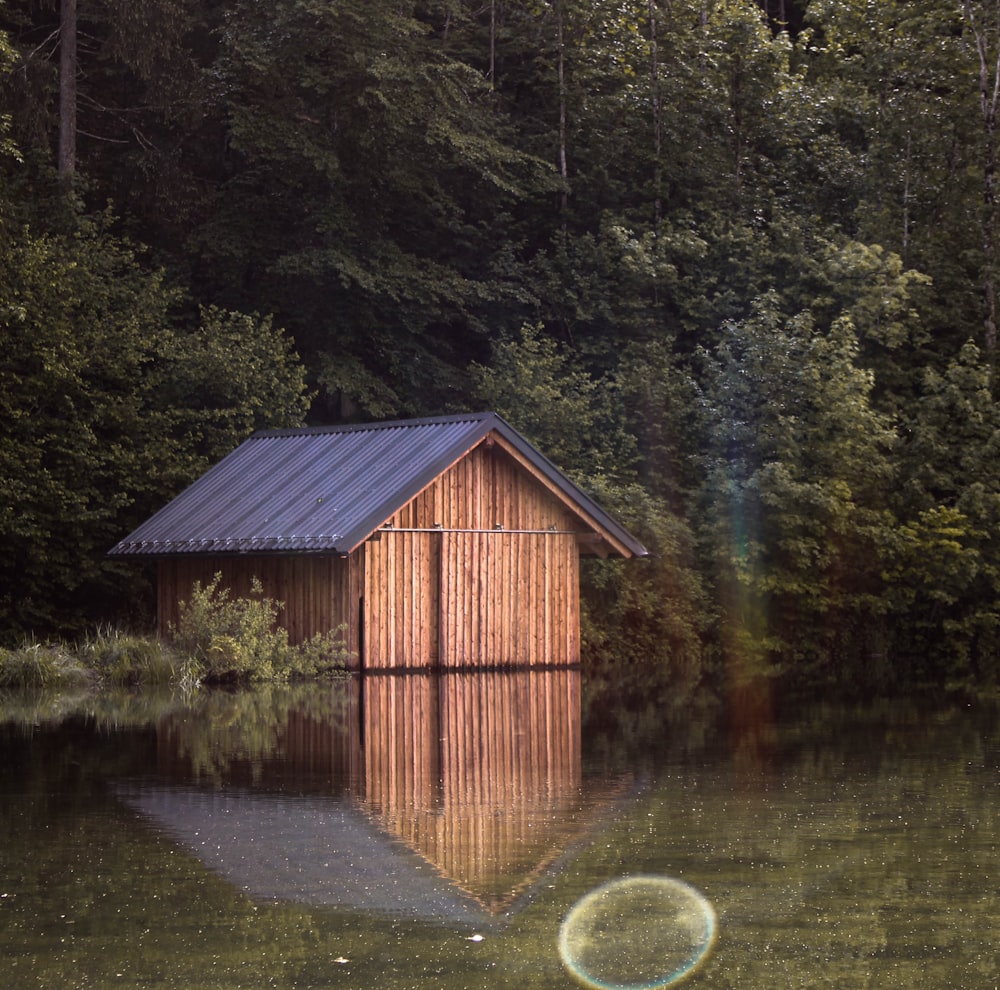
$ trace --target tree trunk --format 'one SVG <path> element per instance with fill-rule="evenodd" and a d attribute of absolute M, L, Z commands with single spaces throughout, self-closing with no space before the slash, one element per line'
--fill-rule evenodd
<path fill-rule="evenodd" d="M 74 175 L 76 169 L 77 115 L 77 0 L 61 0 L 60 21 L 59 119 L 59 140 L 57 166 L 60 179 L 66 181 Z"/>
<path fill-rule="evenodd" d="M 489 81 L 491 90 L 495 90 L 496 86 L 496 0 L 491 0 L 490 7 L 489 65 Z"/>
<path fill-rule="evenodd" d="M 654 235 L 658 235 L 662 217 L 662 144 L 661 99 L 659 71 L 658 30 L 656 0 L 649 0 L 648 6 L 650 25 L 650 57 L 653 123 L 654 163 Z"/>
<path fill-rule="evenodd" d="M 980 98 L 983 127 L 983 208 L 982 231 L 983 246 L 984 350 L 992 358 L 997 344 L 997 311 L 995 278 L 997 205 L 996 188 L 997 168 L 996 131 L 997 112 L 1000 99 L 1000 37 L 998 37 L 998 49 L 991 69 L 989 53 L 989 38 L 986 26 L 977 19 L 971 0 L 964 0 L 964 9 L 973 32 L 979 59 Z M 1000 0 L 995 0 L 998 26 L 1000 26 Z"/>
<path fill-rule="evenodd" d="M 558 47 L 557 58 L 559 109 L 558 131 L 559 151 L 559 173 L 562 180 L 561 207 L 563 225 L 565 230 L 568 189 L 567 134 L 567 123 L 564 36 L 564 15 L 563 6 L 561 2 L 557 6 L 557 43 Z"/>

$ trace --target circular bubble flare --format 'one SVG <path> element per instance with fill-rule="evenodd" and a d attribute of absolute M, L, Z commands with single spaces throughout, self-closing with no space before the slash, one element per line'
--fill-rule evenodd
<path fill-rule="evenodd" d="M 559 935 L 559 950 L 565 968 L 585 986 L 602 990 L 655 990 L 678 982 L 692 975 L 708 955 L 716 937 L 716 915 L 709 901 L 698 891 L 686 883 L 669 877 L 633 876 L 612 881 L 588 893 L 575 904 L 563 921 Z"/>

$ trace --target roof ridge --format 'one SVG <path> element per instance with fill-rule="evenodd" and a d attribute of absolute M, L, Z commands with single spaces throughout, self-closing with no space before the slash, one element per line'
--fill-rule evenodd
<path fill-rule="evenodd" d="M 491 411 L 483 411 L 416 418 L 397 419 L 362 423 L 329 424 L 306 427 L 293 427 L 257 430 L 247 439 L 267 438 L 289 436 L 301 436 L 356 432 L 370 432 L 384 429 L 405 428 L 463 422 L 484 423 L 492 419 L 503 422 L 502 417 Z"/>

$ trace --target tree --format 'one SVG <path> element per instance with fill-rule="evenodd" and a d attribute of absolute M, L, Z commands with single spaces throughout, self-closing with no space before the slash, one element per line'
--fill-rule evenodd
<path fill-rule="evenodd" d="M 60 0 L 59 55 L 59 139 L 57 159 L 57 171 L 65 183 L 72 177 L 76 169 L 77 123 L 77 0 Z"/>
<path fill-rule="evenodd" d="M 907 438 L 900 451 L 901 484 L 895 510 L 903 521 L 893 559 L 891 593 L 900 613 L 897 649 L 908 665 L 909 681 L 993 684 L 1000 678 L 1000 420 L 1000 409 L 993 395 L 993 374 L 988 357 L 970 340 L 942 372 L 927 368 L 918 402 L 911 407 L 902 435 Z"/>
<path fill-rule="evenodd" d="M 978 3 L 973 0 L 963 0 L 963 10 L 972 33 L 978 58 L 980 109 L 982 129 L 982 164 L 983 186 L 982 214 L 984 323 L 983 342 L 984 350 L 991 356 L 996 349 L 997 335 L 996 245 L 998 220 L 1000 216 L 996 187 L 998 167 L 996 137 L 998 106 L 1000 102 L 1000 2 Z"/>
<path fill-rule="evenodd" d="M 496 344 L 491 365 L 470 367 L 478 400 L 501 413 L 571 477 L 642 539 L 650 551 L 649 561 L 587 561 L 582 574 L 583 644 L 590 675 L 599 678 L 612 669 L 619 687 L 627 677 L 624 668 L 658 669 L 665 675 L 657 684 L 656 702 L 662 715 L 683 705 L 707 675 L 706 630 L 710 609 L 694 564 L 694 543 L 690 528 L 662 497 L 648 491 L 638 479 L 638 451 L 624 403 L 640 389 L 639 379 L 656 380 L 665 365 L 633 355 L 636 364 L 597 380 L 581 367 L 577 357 L 531 327 L 523 327 L 520 336 Z M 647 693 L 641 704 L 650 705 L 655 699 Z"/>
<path fill-rule="evenodd" d="M 162 250 L 180 250 L 188 223 L 203 210 L 207 184 L 219 180 L 215 170 L 221 125 L 210 85 L 214 19 L 225 0 L 202 3 L 189 0 L 45 0 L 7 0 L 0 8 L 0 28 L 6 28 L 17 56 L 0 95 L 0 105 L 11 115 L 14 135 L 34 168 L 55 167 L 63 177 L 72 177 L 74 195 L 88 197 L 98 210 L 112 199 L 135 235 Z"/>
<path fill-rule="evenodd" d="M 109 219 L 79 217 L 70 230 L 37 234 L 9 205 L 0 215 L 0 331 L 5 357 L 0 379 L 0 587 L 0 634 L 6 639 L 32 633 L 73 632 L 86 623 L 139 608 L 135 571 L 103 556 L 115 542 L 256 427 L 298 424 L 307 406 L 302 371 L 281 334 L 266 321 L 215 310 L 205 311 L 199 324 L 188 323 L 177 314 L 184 299 L 167 285 L 162 274 L 144 269 L 131 246 L 108 233 Z"/>
<path fill-rule="evenodd" d="M 807 13 L 809 29 L 802 37 L 799 54 L 826 120 L 820 137 L 841 150 L 836 170 L 846 181 L 844 200 L 851 209 L 843 218 L 844 234 L 898 255 L 907 269 L 920 271 L 931 279 L 936 291 L 925 295 L 921 308 L 928 344 L 913 365 L 930 362 L 941 369 L 971 334 L 983 341 L 989 293 L 991 224 L 985 186 L 990 180 L 988 124 L 990 100 L 983 101 L 984 65 L 962 4 L 919 0 L 888 0 L 876 4 L 861 0 L 812 0 Z M 977 25 L 987 4 L 974 4 Z"/>
<path fill-rule="evenodd" d="M 858 343 L 851 322 L 842 316 L 822 332 L 809 314 L 784 318 L 772 297 L 763 297 L 748 320 L 727 326 L 725 339 L 705 359 L 706 446 L 704 486 L 700 514 L 722 611 L 722 642 L 729 672 L 737 684 L 782 674 L 792 683 L 831 683 L 862 670 L 874 644 L 881 604 L 880 548 L 886 545 L 893 521 L 883 506 L 883 492 L 892 478 L 891 430 L 871 405 L 872 375 L 858 366 Z"/>
<path fill-rule="evenodd" d="M 218 69 L 228 117 L 229 179 L 221 186 L 211 220 L 196 231 L 198 290 L 230 306 L 274 312 L 288 327 L 314 367 L 335 416 L 359 407 L 369 415 L 434 408 L 461 394 L 460 370 L 469 357 L 485 355 L 488 316 L 526 294 L 518 261 L 505 239 L 510 207 L 543 175 L 540 164 L 511 146 L 484 75 L 450 55 L 452 25 L 447 42 L 418 7 L 381 0 L 320 5 L 300 0 L 267 3 L 239 0 L 226 18 Z"/>

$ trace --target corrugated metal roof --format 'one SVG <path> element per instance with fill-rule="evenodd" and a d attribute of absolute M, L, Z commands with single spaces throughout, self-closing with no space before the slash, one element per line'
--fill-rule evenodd
<path fill-rule="evenodd" d="M 647 553 L 643 547 L 514 429 L 493 412 L 369 424 L 257 432 L 112 549 L 111 555 L 156 555 L 291 552 L 348 554 L 445 470 L 495 430 L 569 499 L 597 530 L 605 530 L 637 556 Z"/>

